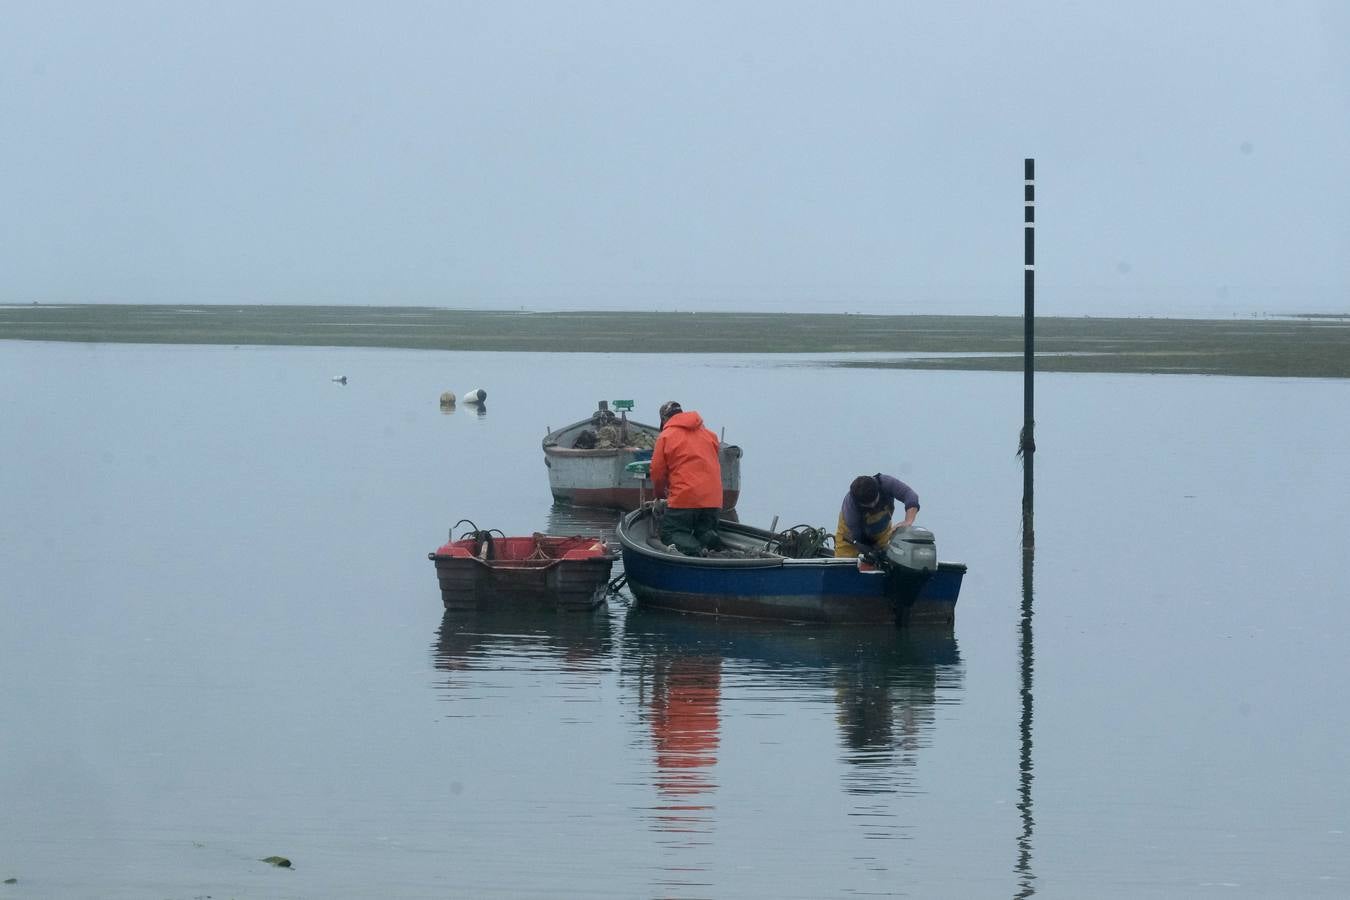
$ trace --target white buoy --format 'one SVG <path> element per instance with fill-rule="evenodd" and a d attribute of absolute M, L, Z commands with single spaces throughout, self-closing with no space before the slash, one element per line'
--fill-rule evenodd
<path fill-rule="evenodd" d="M 338 376 L 333 376 L 331 380 L 336 383 L 345 384 L 347 383 L 347 377 L 344 375 L 336 375 Z"/>
<path fill-rule="evenodd" d="M 475 389 L 465 393 L 463 397 L 464 403 L 475 404 L 479 404 L 485 402 L 486 398 L 486 392 L 482 389 Z"/>

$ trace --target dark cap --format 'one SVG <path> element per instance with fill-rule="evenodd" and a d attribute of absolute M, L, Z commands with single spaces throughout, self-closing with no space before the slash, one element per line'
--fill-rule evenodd
<path fill-rule="evenodd" d="M 660 417 L 663 424 L 670 418 L 679 413 L 683 412 L 681 405 L 676 401 L 671 400 L 665 403 L 660 407 L 659 412 Z"/>

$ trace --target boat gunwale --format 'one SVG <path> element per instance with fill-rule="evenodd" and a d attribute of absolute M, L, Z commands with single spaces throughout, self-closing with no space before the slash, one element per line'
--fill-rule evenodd
<path fill-rule="evenodd" d="M 700 568 L 737 569 L 791 567 L 834 567 L 857 566 L 858 557 L 821 556 L 798 558 L 782 556 L 750 558 L 697 557 L 660 550 L 643 541 L 637 541 L 628 533 L 641 514 L 650 518 L 650 508 L 640 508 L 624 515 L 616 525 L 616 535 L 622 546 L 670 565 L 687 565 Z M 735 532 L 745 537 L 771 542 L 778 534 L 749 524 L 719 519 L 718 530 Z M 964 573 L 968 570 L 965 563 L 939 561 L 938 570 Z M 650 526 L 646 531 L 651 534 Z"/>
<path fill-rule="evenodd" d="M 613 563 L 619 559 L 620 553 L 615 544 L 601 536 L 581 534 L 564 535 L 536 532 L 528 536 L 521 535 L 505 536 L 501 540 L 533 548 L 527 556 L 495 556 L 485 559 L 473 553 L 474 538 L 466 536 L 448 541 L 427 554 L 429 560 L 436 562 L 474 562 L 492 570 L 542 571 L 560 563 L 582 563 L 596 561 Z M 578 551 L 583 551 L 581 555 L 570 556 Z M 448 550 L 467 551 L 463 552 L 444 552 Z"/>
<path fill-rule="evenodd" d="M 546 453 L 563 454 L 597 454 L 629 452 L 636 450 L 645 450 L 650 448 L 627 447 L 578 449 L 574 447 L 558 446 L 557 437 L 573 430 L 592 424 L 593 416 L 559 428 L 548 431 L 540 443 Z M 627 423 L 655 437 L 660 435 L 661 428 L 631 419 Z M 739 457 L 744 452 L 739 445 L 725 442 L 719 438 L 719 447 L 722 452 L 732 452 Z"/>
<path fill-rule="evenodd" d="M 546 455 L 565 457 L 570 458 L 575 457 L 596 458 L 625 455 L 630 455 L 643 448 L 627 447 L 599 448 L 586 448 L 580 449 L 568 447 L 561 447 L 554 445 L 547 445 L 543 448 Z"/>
<path fill-rule="evenodd" d="M 557 437 L 566 433 L 592 424 L 595 415 L 586 418 L 573 423 L 547 432 L 542 441 L 542 445 L 545 452 L 567 452 L 592 454 L 601 453 L 617 453 L 641 448 L 604 448 L 578 449 L 571 447 L 561 447 L 557 445 Z M 659 427 L 629 419 L 628 424 L 650 434 L 654 437 L 661 433 Z"/>
<path fill-rule="evenodd" d="M 434 552 L 428 553 L 428 559 L 436 563 L 475 563 L 484 568 L 494 571 L 542 571 L 564 563 L 575 565 L 594 562 L 606 562 L 613 563 L 619 559 L 619 554 L 607 546 L 604 552 L 592 555 L 568 558 L 557 557 L 538 559 L 508 560 L 495 559 L 485 560 L 475 556 L 459 556 Z"/>

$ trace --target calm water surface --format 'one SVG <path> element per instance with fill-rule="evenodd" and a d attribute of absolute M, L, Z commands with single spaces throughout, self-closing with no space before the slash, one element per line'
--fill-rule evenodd
<path fill-rule="evenodd" d="M 1350 894 L 1350 717 L 1346 704 L 1350 511 L 1350 385 L 1340 382 L 1152 376 L 1042 376 L 1038 382 L 1036 553 L 1027 572 L 1019 545 L 1021 375 L 828 370 L 814 359 L 433 353 L 403 351 L 0 344 L 0 680 L 0 882 L 0 897 L 982 897 L 1340 897 Z M 676 398 L 744 448 L 742 520 L 830 526 L 851 477 L 886 470 L 915 485 L 943 557 L 970 565 L 953 631 L 918 633 L 720 624 L 632 610 L 622 594 L 595 615 L 443 615 L 428 553 L 462 517 L 505 532 L 610 530 L 613 515 L 552 508 L 539 442 L 547 429 L 585 416 L 599 399 L 635 399 L 640 421 Z M 488 391 L 487 409 L 438 410 L 441 391 Z M 288 856 L 292 871 L 257 861 Z"/>

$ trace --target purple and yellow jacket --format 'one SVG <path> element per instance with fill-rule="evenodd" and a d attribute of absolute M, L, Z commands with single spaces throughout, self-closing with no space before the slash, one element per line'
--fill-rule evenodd
<path fill-rule="evenodd" d="M 857 548 L 865 550 L 879 545 L 889 537 L 896 501 L 900 501 L 905 509 L 920 507 L 918 494 L 907 484 L 891 476 L 878 473 L 882 504 L 872 510 L 865 510 L 859 507 L 850 494 L 846 494 L 841 508 L 836 535 L 836 553 L 841 549 L 855 551 L 844 555 L 856 555 Z"/>

